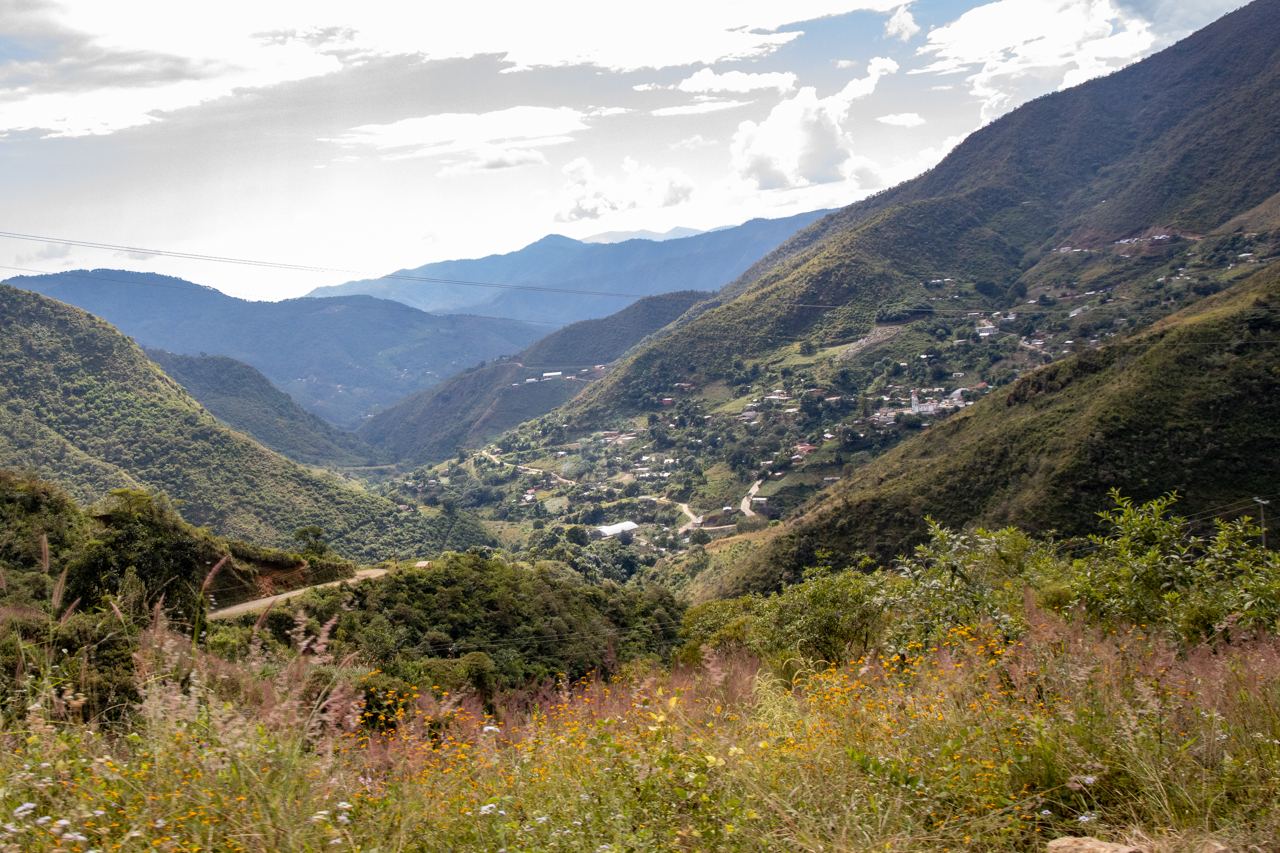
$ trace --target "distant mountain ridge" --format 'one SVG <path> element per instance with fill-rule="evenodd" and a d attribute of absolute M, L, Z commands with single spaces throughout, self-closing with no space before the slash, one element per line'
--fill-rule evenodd
<path fill-rule="evenodd" d="M 341 426 L 355 426 L 365 415 L 485 359 L 516 352 L 546 332 L 519 321 L 468 316 L 436 316 L 393 301 L 356 295 L 321 302 L 306 298 L 272 302 L 249 302 L 178 278 L 116 270 L 97 270 L 12 278 L 6 283 L 78 306 L 110 322 L 144 346 L 187 355 L 222 354 L 251 365 L 313 413 Z"/>
<path fill-rule="evenodd" d="M 64 487 L 81 501 L 92 502 L 115 488 L 157 489 L 179 502 L 185 518 L 218 533 L 265 546 L 290 547 L 296 528 L 318 524 L 346 557 L 373 560 L 487 543 L 487 534 L 464 514 L 446 514 L 431 518 L 398 506 L 334 475 L 318 473 L 282 457 L 215 419 L 117 329 L 80 309 L 28 291 L 0 285 L 0 468 L 27 469 Z"/>
<path fill-rule="evenodd" d="M 399 276 L 351 282 L 312 290 L 309 297 L 329 297 L 359 293 L 400 301 L 431 312 L 466 312 L 561 325 L 611 315 L 639 297 L 683 290 L 717 291 L 796 232 L 828 212 L 815 211 L 778 219 L 754 219 L 734 227 L 668 240 L 629 239 L 610 243 L 585 242 L 552 234 L 514 252 L 476 259 L 443 261 L 397 272 Z M 413 276 L 535 287 L 544 287 L 620 295 L 614 296 L 479 287 L 457 284 L 411 281 Z"/>
<path fill-rule="evenodd" d="M 658 232 L 647 230 L 603 232 L 582 238 L 581 242 L 588 243 L 616 243 L 634 239 L 639 239 L 655 241 L 662 241 L 695 236 L 706 232 L 702 230 L 685 227 L 676 227 L 664 232 Z"/>

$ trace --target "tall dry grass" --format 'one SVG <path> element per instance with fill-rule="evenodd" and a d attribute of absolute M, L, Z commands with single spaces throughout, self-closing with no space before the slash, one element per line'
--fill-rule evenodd
<path fill-rule="evenodd" d="M 635 671 L 620 679 L 549 685 L 498 699 L 498 713 L 486 716 L 477 698 L 429 692 L 382 696 L 366 707 L 358 668 L 329 654 L 326 628 L 311 636 L 298 623 L 292 657 L 271 657 L 256 643 L 234 663 L 203 653 L 157 617 L 141 638 L 136 667 L 141 703 L 120 727 L 79 722 L 52 695 L 39 698 L 5 730 L 0 758 L 0 850 L 668 850 L 1030 850 L 1061 834 L 1083 834 L 1135 841 L 1152 850 L 1199 850 L 1209 838 L 1234 849 L 1274 850 L 1280 831 L 1280 646 L 1272 639 L 1183 653 L 1140 631 L 1106 634 L 1032 610 L 1026 634 L 1011 642 L 982 625 L 954 628 L 939 642 L 890 659 L 869 657 L 801 673 L 789 684 L 742 657 L 714 656 L 675 672 Z"/>

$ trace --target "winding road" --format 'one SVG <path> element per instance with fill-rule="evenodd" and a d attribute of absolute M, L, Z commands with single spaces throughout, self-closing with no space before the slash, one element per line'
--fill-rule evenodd
<path fill-rule="evenodd" d="M 703 517 L 695 514 L 690 508 L 688 504 L 674 501 L 666 498 L 654 496 L 639 496 L 637 499 L 651 501 L 657 503 L 677 506 L 689 520 L 686 524 L 679 528 L 678 533 L 684 533 L 702 523 Z"/>
<path fill-rule="evenodd" d="M 740 511 L 747 517 L 753 517 L 758 514 L 752 508 L 752 499 L 755 497 L 763 483 L 763 480 L 757 480 L 750 488 L 747 494 L 743 498 L 740 503 Z"/>
<path fill-rule="evenodd" d="M 381 577 L 387 573 L 387 569 L 367 568 L 358 570 L 353 577 L 309 586 L 301 587 L 274 595 L 244 602 L 210 612 L 207 617 L 210 620 L 218 620 L 231 619 L 248 614 L 258 613 L 275 604 L 301 595 L 316 589 L 338 586 L 345 583 L 351 583 L 362 580 Z"/>
<path fill-rule="evenodd" d="M 564 477 L 551 471 L 534 467 L 525 466 L 509 462 L 498 457 L 486 450 L 483 450 L 478 453 L 493 463 L 513 467 L 522 472 L 534 474 L 538 474 L 550 476 L 559 483 L 567 485 L 577 485 L 576 481 L 571 480 Z"/>

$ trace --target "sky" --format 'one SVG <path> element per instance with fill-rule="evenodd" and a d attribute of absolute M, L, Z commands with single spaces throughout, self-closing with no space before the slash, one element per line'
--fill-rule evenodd
<path fill-rule="evenodd" d="M 602 232 L 716 227 L 847 204 L 927 170 L 972 131 L 1039 95 L 1079 84 L 1156 52 L 1244 3 L 1237 0 L 662 0 L 633 4 L 570 0 L 446 4 L 331 0 L 222 0 L 197 4 L 149 0 L 0 0 L 0 231 L 146 249 L 263 260 L 321 268 L 306 272 L 255 268 L 129 251 L 0 238 L 0 279 L 18 271 L 108 267 L 176 274 L 248 299 L 300 296 L 311 288 L 442 260 L 511 251 L 552 232 L 583 239 Z"/>

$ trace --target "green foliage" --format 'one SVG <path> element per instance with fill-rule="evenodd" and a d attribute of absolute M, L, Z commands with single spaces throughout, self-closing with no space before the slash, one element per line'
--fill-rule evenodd
<path fill-rule="evenodd" d="M 674 641 L 681 610 L 668 593 L 657 588 L 588 583 L 579 575 L 556 563 L 515 564 L 476 553 L 451 553 L 432 561 L 430 568 L 399 569 L 375 582 L 360 583 L 351 588 L 317 590 L 302 599 L 302 608 L 317 625 L 336 617 L 331 648 L 339 657 L 350 652 L 394 678 L 420 688 L 476 686 L 481 676 L 490 687 L 511 687 L 563 676 L 577 678 L 589 672 L 606 672 L 635 657 L 666 654 Z M 272 625 L 281 638 L 293 627 L 283 616 Z M 493 664 L 482 666 L 472 653 L 483 653 Z"/>
<path fill-rule="evenodd" d="M 1186 644 L 1228 636 L 1234 631 L 1249 634 L 1274 632 L 1280 623 L 1280 555 L 1260 547 L 1260 528 L 1248 519 L 1218 521 L 1212 537 L 1193 535 L 1187 521 L 1170 513 L 1175 498 L 1168 496 L 1139 505 L 1116 493 L 1116 507 L 1100 515 L 1113 530 L 1107 535 L 1093 537 L 1094 553 L 1072 562 L 1066 571 L 1039 579 L 1041 585 L 1056 583 L 1059 607 L 1080 607 L 1092 618 L 1110 624 L 1140 624 L 1171 633 Z"/>
<path fill-rule="evenodd" d="M 56 486 L 0 468 L 0 571 L 30 572 L 42 566 L 47 548 L 49 565 L 64 566 L 67 559 L 81 548 L 89 536 L 90 522 L 70 496 Z"/>
<path fill-rule="evenodd" d="M 1248 520 L 1219 521 L 1213 537 L 1196 536 L 1184 519 L 1169 514 L 1174 498 L 1167 496 L 1140 504 L 1113 492 L 1114 509 L 1099 514 L 1110 529 L 1091 538 L 1091 554 L 1075 558 L 1053 544 L 1036 541 L 1015 528 L 962 534 L 930 522 L 928 539 L 890 570 L 875 570 L 869 560 L 845 571 L 815 570 L 804 580 L 775 593 L 708 602 L 688 609 L 682 627 L 683 659 L 696 659 L 703 650 L 745 649 L 786 674 L 813 662 L 837 663 L 878 650 L 882 655 L 907 657 L 964 626 L 977 626 L 1008 642 L 1026 631 L 1026 591 L 1042 605 L 1112 631 L 1135 627 L 1165 636 L 1183 649 L 1272 634 L 1280 627 L 1280 554 L 1260 546 L 1260 529 Z"/>
<path fill-rule="evenodd" d="M 128 586 L 140 585 L 143 592 L 134 615 L 144 620 L 147 612 L 162 602 L 168 611 L 187 624 L 192 624 L 203 612 L 205 604 L 202 583 L 225 553 L 225 546 L 211 535 L 187 525 L 167 502 L 145 492 L 133 490 L 114 490 L 106 507 L 97 513 L 102 529 L 68 565 L 67 591 L 70 597 L 88 603 L 98 602 Z"/>

